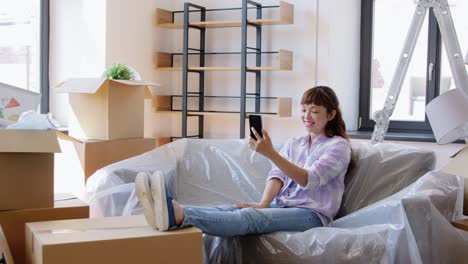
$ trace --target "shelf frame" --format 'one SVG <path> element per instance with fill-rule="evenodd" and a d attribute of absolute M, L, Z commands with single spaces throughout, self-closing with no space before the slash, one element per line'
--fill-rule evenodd
<path fill-rule="evenodd" d="M 267 19 L 259 18 L 246 20 L 251 24 L 255 24 L 260 26 L 279 25 L 294 24 L 294 6 L 288 2 L 280 1 L 279 5 L 271 6 L 261 6 L 260 9 L 273 8 L 279 8 L 279 17 L 274 19 Z M 171 29 L 183 29 L 183 23 L 175 23 L 175 14 L 182 13 L 185 11 L 170 11 L 165 9 L 157 8 L 156 11 L 156 16 L 155 24 L 157 27 Z M 242 20 L 230 20 L 228 21 L 204 21 L 190 22 L 189 24 L 194 26 L 206 28 L 223 28 L 242 27 Z M 204 9 L 205 12 L 216 11 L 242 10 L 242 6 L 241 8 L 230 8 L 208 9 Z M 257 9 L 257 7 L 249 7 L 246 9 Z M 188 12 L 199 12 L 201 11 L 191 10 Z"/>
<path fill-rule="evenodd" d="M 182 115 L 182 138 L 193 137 L 204 138 L 204 116 L 212 114 L 234 114 L 240 116 L 240 138 L 245 138 L 245 120 L 249 114 L 275 115 L 275 113 L 261 113 L 261 106 L 261 83 L 262 71 L 285 70 L 292 70 L 293 55 L 291 51 L 278 50 L 278 65 L 272 66 L 262 66 L 262 54 L 271 52 L 262 52 L 262 25 L 294 24 L 294 6 L 282 0 L 278 6 L 264 6 L 252 0 L 242 0 L 242 8 L 208 9 L 200 5 L 184 2 L 184 11 L 169 11 L 161 8 L 156 9 L 155 24 L 159 27 L 173 29 L 183 28 L 183 53 L 175 53 L 156 52 L 154 57 L 156 70 L 165 71 L 182 71 L 182 104 L 180 110 L 174 110 L 173 103 L 173 96 L 158 96 L 153 100 L 156 113 L 163 113 L 169 111 L 180 111 Z M 205 71 L 240 71 L 241 87 L 239 96 L 240 102 L 239 111 L 206 111 L 204 99 L 210 97 L 205 95 Z M 240 52 L 231 52 L 227 53 L 205 52 L 206 28 L 224 28 L 226 27 L 241 27 L 241 41 Z M 208 67 L 205 63 L 205 55 L 217 55 L 220 54 L 241 54 L 241 67 Z M 222 11 L 225 10 L 241 10 L 241 21 L 206 21 L 206 13 L 212 11 Z M 278 98 L 278 116 L 291 116 L 292 104 L 292 98 Z M 198 73 L 199 81 L 199 92 L 188 92 L 189 72 Z M 198 135 L 188 135 L 188 126 L 187 118 L 193 116 L 198 117 Z M 191 29 L 198 30 L 200 34 L 199 48 L 189 47 L 189 33 Z M 263 8 L 279 8 L 279 19 L 263 19 Z M 247 27 L 254 27 L 256 32 L 256 42 L 255 47 L 249 47 L 247 43 Z M 247 88 L 247 73 L 255 74 L 255 91 L 248 93 Z M 188 110 L 188 97 L 198 97 L 198 107 L 196 111 Z M 251 113 L 246 111 L 246 101 L 249 94 L 255 101 L 255 111 Z M 247 54 L 255 54 L 255 66 L 247 66 Z M 189 66 L 189 56 L 199 56 L 198 66 Z M 200 21 L 190 21 L 191 12 L 200 12 Z M 174 58 L 178 55 L 182 55 L 182 66 L 174 66 Z M 183 13 L 183 24 L 175 23 L 175 16 L 179 13 Z M 248 9 L 256 9 L 255 19 L 248 19 Z"/>

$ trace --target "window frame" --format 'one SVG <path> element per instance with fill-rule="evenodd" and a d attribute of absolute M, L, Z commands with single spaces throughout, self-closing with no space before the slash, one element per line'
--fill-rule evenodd
<path fill-rule="evenodd" d="M 50 21 L 49 16 L 50 12 L 49 8 L 50 4 L 50 0 L 40 0 L 40 52 L 39 57 L 40 69 L 39 73 L 41 100 L 41 113 L 49 113 L 49 25 Z"/>
<path fill-rule="evenodd" d="M 375 0 L 362 0 L 361 5 L 361 30 L 360 71 L 359 112 L 359 118 L 358 131 L 373 131 L 375 124 L 370 114 L 371 94 L 371 69 L 373 46 L 374 6 Z M 436 18 L 431 8 L 428 13 L 428 45 L 427 56 L 428 60 L 426 64 L 426 105 L 439 94 L 439 87 L 441 58 L 441 35 Z M 433 133 L 426 115 L 424 122 L 420 121 L 390 121 L 389 125 L 388 132 Z M 430 63 L 434 64 L 433 71 L 433 79 L 429 80 L 428 76 Z"/>

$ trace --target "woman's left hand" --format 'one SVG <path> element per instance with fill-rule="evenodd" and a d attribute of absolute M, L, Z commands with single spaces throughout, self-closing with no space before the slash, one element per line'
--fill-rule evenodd
<path fill-rule="evenodd" d="M 272 144 L 271 140 L 266 130 L 262 129 L 263 137 L 263 138 L 258 134 L 256 130 L 252 126 L 252 131 L 257 139 L 257 140 L 250 138 L 249 143 L 249 148 L 269 158 L 275 151 Z"/>

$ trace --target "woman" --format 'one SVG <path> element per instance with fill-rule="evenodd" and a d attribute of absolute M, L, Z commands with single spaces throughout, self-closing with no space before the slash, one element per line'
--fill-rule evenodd
<path fill-rule="evenodd" d="M 144 210 L 145 217 L 151 226 L 163 231 L 178 227 L 196 226 L 207 234 L 217 236 L 233 236 L 249 234 L 260 234 L 278 231 L 304 231 L 310 228 L 324 226 L 331 222 L 339 208 L 344 190 L 344 177 L 351 159 L 351 150 L 337 96 L 330 87 L 319 86 L 310 89 L 304 93 L 301 102 L 301 118 L 307 132 L 306 136 L 289 139 L 280 152 L 275 151 L 267 131 L 263 130 L 263 138 L 252 128 L 257 140 L 250 139 L 249 147 L 272 161 L 274 165 L 267 178 L 267 183 L 261 201 L 257 203 L 244 203 L 231 206 L 204 207 L 180 205 L 168 195 L 163 176 L 158 172 L 150 176 L 145 173 L 138 174 L 135 183 L 137 195 Z"/>

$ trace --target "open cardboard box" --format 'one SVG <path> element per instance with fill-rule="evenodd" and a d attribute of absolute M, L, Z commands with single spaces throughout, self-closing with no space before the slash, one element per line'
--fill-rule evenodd
<path fill-rule="evenodd" d="M 98 141 L 94 140 L 81 141 L 55 130 L 8 130 L 0 129 L 0 184 L 2 188 L 0 194 L 0 210 L 8 210 L 53 207 L 53 192 L 70 193 L 82 199 L 86 180 L 99 169 L 116 162 L 142 154 L 159 146 L 170 142 L 170 138 L 146 138 Z"/>
<path fill-rule="evenodd" d="M 90 219 L 55 221 L 31 223 L 26 224 L 27 263 L 42 264 L 79 264 L 83 263 L 92 264 L 112 263 L 117 264 L 137 263 L 141 264 L 150 263 L 202 263 L 202 232 L 198 229 L 193 227 L 165 232 L 158 231 L 149 226 L 143 215 L 137 216 L 96 218 Z"/>
<path fill-rule="evenodd" d="M 52 207 L 54 200 L 54 154 L 61 151 L 57 140 L 56 131 L 48 130 L 10 130 L 0 129 L 0 185 L 1 189 L 0 194 L 0 210 L 11 210 L 20 209 Z"/>
<path fill-rule="evenodd" d="M 62 153 L 55 155 L 55 192 L 62 192 L 71 193 L 79 197 L 83 194 L 86 182 L 90 176 L 100 169 L 113 163 L 139 155 L 152 150 L 157 147 L 170 142 L 170 138 L 146 138 L 130 139 L 108 140 L 78 140 L 62 133 L 58 133 L 59 141 Z"/>
<path fill-rule="evenodd" d="M 58 92 L 69 93 L 69 99 L 70 112 L 69 121 L 69 135 L 75 138 L 86 139 L 106 140 L 140 138 L 144 137 L 144 98 L 151 99 L 151 93 L 148 86 L 158 86 L 158 84 L 148 82 L 128 80 L 115 80 L 103 78 L 78 78 L 66 81 L 57 85 Z"/>

